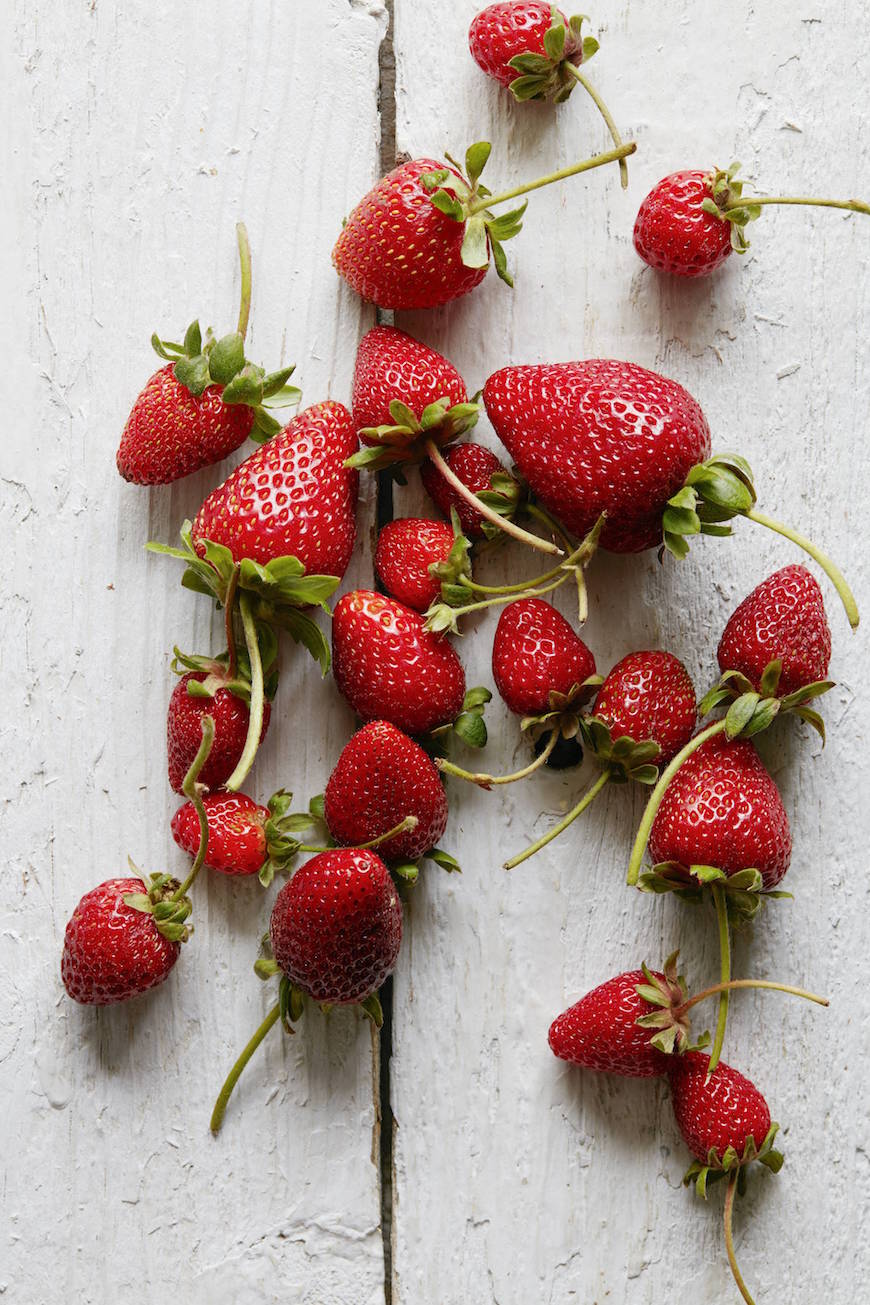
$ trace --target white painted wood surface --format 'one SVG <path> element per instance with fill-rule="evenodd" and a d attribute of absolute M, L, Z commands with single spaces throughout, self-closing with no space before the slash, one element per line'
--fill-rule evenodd
<path fill-rule="evenodd" d="M 197 933 L 165 988 L 125 1010 L 80 1012 L 60 994 L 57 971 L 64 920 L 81 893 L 134 858 L 149 870 L 183 865 L 171 839 L 162 744 L 170 646 L 217 647 L 207 605 L 182 591 L 170 566 L 141 552 L 146 537 L 168 539 L 218 478 L 213 471 L 151 494 L 122 485 L 112 463 L 123 414 L 150 369 L 149 331 L 180 328 L 196 311 L 218 327 L 234 317 L 233 222 L 246 217 L 255 249 L 254 356 L 296 360 L 306 400 L 347 397 L 355 342 L 372 318 L 334 278 L 328 254 L 340 218 L 378 171 L 377 52 L 386 19 L 380 0 L 316 0 L 187 8 L 16 0 L 4 9 L 0 80 L 7 194 L 0 247 L 7 306 L 0 329 L 8 369 L 6 438 L 0 448 L 3 536 L 2 829 L 7 885 L 0 913 L 0 1109 L 4 1123 L 0 1298 L 18 1302 L 164 1301 L 373 1305 L 384 1300 L 373 1054 L 367 1029 L 350 1016 L 312 1017 L 292 1043 L 276 1034 L 247 1074 L 218 1143 L 206 1134 L 213 1091 L 268 1000 L 249 970 L 269 905 L 251 886 L 210 881 L 196 897 Z M 614 788 L 564 840 L 507 877 L 499 866 L 591 779 L 591 766 L 494 796 L 452 785 L 447 845 L 465 865 L 461 880 L 428 869 L 410 900 L 395 995 L 392 1101 L 396 1116 L 393 1305 L 727 1302 L 735 1298 L 720 1245 L 718 1193 L 705 1208 L 678 1186 L 686 1158 L 661 1087 L 586 1077 L 558 1065 L 545 1046 L 548 1020 L 593 983 L 681 943 L 689 977 L 706 981 L 716 969 L 712 921 L 679 905 L 630 894 L 621 880 L 640 797 Z M 750 256 L 699 286 L 664 282 L 638 264 L 629 240 L 634 211 L 649 185 L 670 169 L 741 159 L 761 188 L 866 196 L 870 177 L 864 136 L 870 19 L 858 4 L 704 6 L 605 0 L 594 15 L 604 48 L 589 70 L 638 149 L 627 197 L 602 173 L 532 197 L 525 232 L 507 248 L 518 275 L 513 294 L 493 278 L 453 308 L 400 321 L 454 358 L 473 388 L 500 364 L 610 354 L 656 367 L 686 384 L 705 406 L 718 443 L 750 456 L 766 510 L 801 525 L 842 562 L 870 621 L 870 579 L 856 485 L 867 473 L 868 224 L 836 213 L 770 211 L 755 228 Z M 862 981 L 868 828 L 862 761 L 869 715 L 858 686 L 869 648 L 830 601 L 837 689 L 826 702 L 828 749 L 789 725 L 763 743 L 793 819 L 792 903 L 777 903 L 735 949 L 736 971 L 803 981 L 833 997 L 828 1013 L 769 996 L 734 1001 L 726 1057 L 756 1079 L 787 1131 L 783 1174 L 754 1181 L 736 1228 L 745 1276 L 763 1300 L 849 1300 L 870 1269 L 860 1217 L 870 1195 L 869 1139 L 862 1094 L 870 1015 Z M 601 147 L 605 132 L 579 90 L 561 110 L 510 104 L 464 53 L 475 0 L 396 0 L 398 149 L 431 153 L 492 139 L 491 184 L 527 177 Z M 588 641 L 603 668 L 633 647 L 665 645 L 684 657 L 701 685 L 712 676 L 717 633 L 737 598 L 793 553 L 785 542 L 740 524 L 733 541 L 701 541 L 683 565 L 600 557 L 591 572 Z M 289 649 L 274 721 L 255 774 L 258 798 L 285 782 L 303 796 L 319 790 L 353 723 L 333 689 Z M 522 754 L 516 722 L 492 705 L 490 764 L 504 769 Z M 461 642 L 470 682 L 488 682 L 492 617 Z M 360 513 L 361 554 L 347 585 L 368 579 L 372 488 Z M 534 559 L 506 549 L 486 570 L 535 571 Z M 401 512 L 423 503 L 414 486 L 396 499 Z"/>

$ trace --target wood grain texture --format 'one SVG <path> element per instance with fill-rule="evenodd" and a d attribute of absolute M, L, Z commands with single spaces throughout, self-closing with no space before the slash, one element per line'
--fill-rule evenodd
<path fill-rule="evenodd" d="M 0 253 L 7 304 L 0 327 L 11 385 L 0 457 L 5 565 L 0 584 L 4 656 L 2 807 L 5 887 L 0 916 L 0 1110 L 4 1124 L 0 1297 L 26 1305 L 52 1300 L 241 1303 L 276 1301 L 375 1305 L 384 1299 L 372 1042 L 364 1019 L 314 1012 L 293 1040 L 274 1034 L 242 1082 L 219 1141 L 208 1135 L 208 1114 L 221 1079 L 271 1000 L 250 969 L 272 898 L 250 883 L 202 882 L 195 895 L 196 934 L 163 989 L 127 1007 L 98 1012 L 74 1007 L 59 987 L 58 964 L 65 919 L 85 889 L 124 870 L 127 853 L 146 869 L 180 871 L 186 862 L 170 838 L 164 736 L 172 643 L 202 652 L 222 646 L 207 602 L 182 590 L 174 563 L 145 556 L 147 538 L 168 541 L 229 468 L 225 465 L 153 493 L 123 484 L 113 460 L 125 411 L 155 365 L 147 340 L 155 327 L 171 335 L 195 315 L 229 330 L 237 314 L 234 222 L 246 218 L 254 250 L 254 303 L 249 352 L 273 365 L 296 358 L 306 402 L 347 397 L 355 343 L 374 315 L 341 287 L 328 258 L 342 216 L 378 171 L 377 52 L 386 19 L 382 4 L 321 0 L 316 4 L 114 5 L 18 0 L 3 10 L 2 88 L 6 204 Z M 352 718 L 305 653 L 288 644 L 275 716 L 250 788 L 263 801 L 281 783 L 305 799 L 323 788 L 329 766 L 352 728 Z M 347 584 L 370 577 L 369 488 L 359 518 L 362 547 Z"/>
<path fill-rule="evenodd" d="M 676 902 L 635 895 L 621 885 L 642 796 L 615 787 L 560 841 L 507 876 L 499 864 L 552 822 L 595 773 L 590 765 L 489 794 L 450 783 L 451 823 L 444 843 L 464 864 L 461 881 L 427 872 L 409 905 L 405 962 L 396 975 L 393 1080 L 395 1118 L 394 1303 L 522 1302 L 675 1305 L 736 1300 L 722 1249 L 720 1191 L 705 1206 L 679 1187 L 687 1159 L 662 1086 L 584 1075 L 556 1062 L 545 1044 L 550 1018 L 592 985 L 643 960 L 658 961 L 678 943 L 691 982 L 713 980 L 717 966 L 713 920 Z M 506 248 L 517 275 L 513 293 L 490 275 L 477 293 L 442 311 L 399 320 L 455 360 L 472 390 L 503 364 L 613 355 L 657 368 L 686 385 L 705 407 L 718 446 L 744 451 L 755 469 L 763 507 L 820 540 L 846 569 L 869 619 L 870 583 L 860 504 L 853 499 L 869 468 L 863 428 L 870 390 L 867 362 L 869 223 L 830 213 L 773 209 L 753 228 L 751 253 L 699 285 L 663 280 L 639 262 L 630 243 L 634 214 L 648 187 L 671 170 L 744 160 L 746 175 L 768 192 L 867 196 L 870 173 L 863 131 L 870 19 L 859 6 L 823 1 L 789 10 L 755 3 L 700 7 L 682 0 L 650 5 L 608 0 L 593 11 L 603 50 L 588 70 L 637 150 L 627 196 L 614 175 L 594 174 L 531 196 L 524 232 Z M 869 826 L 861 757 L 870 721 L 859 683 L 867 652 L 866 627 L 852 637 L 835 596 L 827 589 L 838 687 L 827 700 L 828 747 L 789 723 L 762 742 L 792 818 L 795 851 L 788 883 L 795 901 L 775 903 L 735 945 L 735 972 L 805 982 L 833 999 L 827 1013 L 770 994 L 734 1000 L 725 1056 L 760 1084 L 783 1128 L 787 1165 L 778 1179 L 756 1174 L 736 1223 L 738 1254 L 758 1301 L 846 1299 L 870 1267 L 859 1215 L 870 1195 L 867 1122 L 860 1101 L 870 1022 L 863 968 L 868 890 L 862 864 Z M 398 148 L 413 154 L 455 153 L 481 137 L 495 144 L 486 180 L 497 190 L 605 147 L 604 128 L 579 90 L 563 108 L 514 104 L 461 53 L 477 0 L 437 5 L 438 42 L 452 52 L 449 97 L 430 55 L 436 6 L 396 0 Z M 591 613 L 585 635 L 603 670 L 631 648 L 665 646 L 684 658 L 699 687 L 712 680 L 718 634 L 737 600 L 795 551 L 749 523 L 738 523 L 733 539 L 697 541 L 685 563 L 599 556 L 590 573 Z M 515 721 L 495 703 L 489 713 L 492 768 L 506 771 L 527 755 Z M 490 682 L 491 615 L 460 643 L 471 683 Z M 534 574 L 541 567 L 512 547 L 484 565 L 489 576 Z M 402 513 L 427 505 L 414 486 L 398 502 Z"/>

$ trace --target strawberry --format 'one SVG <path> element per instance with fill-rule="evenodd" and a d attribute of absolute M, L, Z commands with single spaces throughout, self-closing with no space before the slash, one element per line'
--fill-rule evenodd
<path fill-rule="evenodd" d="M 466 403 L 468 399 L 466 387 L 456 367 L 442 355 L 398 328 L 387 326 L 376 326 L 369 330 L 360 342 L 356 358 L 351 405 L 354 425 L 357 431 L 389 424 L 391 420 L 390 404 L 399 400 L 419 418 L 425 409 L 439 400 L 446 399 L 449 407 Z"/>
<path fill-rule="evenodd" d="M 150 888 L 139 876 L 107 880 L 84 895 L 66 926 L 61 968 L 62 981 L 70 997 L 85 1005 L 107 1005 L 121 1002 L 155 987 L 166 979 L 177 961 L 184 935 L 183 921 L 190 904 L 178 902 L 179 910 L 169 914 L 158 923 L 148 906 L 166 901 L 178 886 L 165 875 L 153 878 Z"/>
<path fill-rule="evenodd" d="M 611 743 L 625 737 L 637 743 L 652 739 L 657 745 L 656 764 L 665 765 L 687 743 L 693 732 L 697 721 L 697 708 L 694 687 L 685 666 L 672 654 L 662 651 L 642 651 L 629 654 L 613 667 L 604 680 L 597 694 L 594 715 L 607 728 Z"/>
<path fill-rule="evenodd" d="M 266 857 L 266 843 L 265 826 L 270 817 L 268 808 L 261 806 L 244 794 L 220 791 L 203 796 L 203 801 L 208 823 L 208 840 L 205 861 L 207 867 L 228 875 L 243 876 L 258 874 Z M 188 802 L 177 810 L 171 821 L 171 829 L 175 842 L 190 855 L 195 855 L 200 841 L 199 819 L 193 803 Z"/>
<path fill-rule="evenodd" d="M 388 523 L 380 532 L 375 553 L 374 564 L 379 580 L 390 595 L 405 605 L 419 612 L 424 612 L 441 596 L 441 583 L 429 571 L 430 565 L 447 562 L 454 542 L 453 529 L 444 523 L 415 518 L 401 518 Z"/>
<path fill-rule="evenodd" d="M 362 588 L 344 595 L 336 605 L 333 617 L 333 667 L 337 688 L 363 720 L 385 719 L 411 735 L 421 735 L 455 720 L 462 710 L 465 691 L 465 675 L 457 655 L 445 638 L 427 632 L 422 616 L 397 601 Z"/>
<path fill-rule="evenodd" d="M 220 788 L 231 776 L 242 756 L 248 732 L 249 710 L 247 703 L 226 685 L 232 677 L 215 661 L 212 672 L 192 671 L 181 676 L 171 694 L 167 717 L 167 742 L 169 782 L 175 792 L 181 792 L 184 778 L 199 749 L 202 738 L 202 719 L 206 714 L 213 718 L 215 725 L 215 742 L 198 778 L 209 789 Z M 271 704 L 265 700 L 260 741 L 265 737 L 271 715 Z M 204 690 L 191 690 L 190 685 L 202 685 Z"/>
<path fill-rule="evenodd" d="M 526 203 L 497 218 L 491 209 L 529 190 L 625 157 L 635 151 L 632 143 L 494 197 L 478 180 L 492 150 L 488 141 L 471 145 L 465 156 L 465 176 L 454 160 L 413 159 L 395 168 L 362 199 L 347 218 L 333 250 L 332 261 L 337 271 L 359 295 L 385 309 L 418 309 L 438 307 L 473 290 L 485 276 L 492 255 L 499 277 L 511 284 L 501 243 L 519 233 Z"/>
<path fill-rule="evenodd" d="M 826 679 L 831 652 L 831 632 L 827 621 L 822 593 L 814 577 L 802 565 L 790 565 L 776 572 L 752 591 L 739 605 L 728 620 L 718 647 L 718 662 L 722 672 L 736 671 L 746 678 L 757 692 L 761 690 L 763 673 L 771 662 L 780 661 L 781 667 L 777 687 L 778 696 L 787 695 Z"/>
<path fill-rule="evenodd" d="M 448 812 L 447 799 L 435 766 L 420 746 L 394 725 L 384 720 L 375 720 L 361 728 L 345 746 L 329 779 L 324 795 L 324 816 L 331 835 L 339 844 L 350 846 L 363 844 L 379 838 L 409 815 L 417 818 L 417 826 L 377 845 L 379 854 L 384 860 L 414 862 L 434 848 L 446 828 Z"/>
<path fill-rule="evenodd" d="M 580 687 L 595 674 L 595 661 L 593 655 L 562 615 L 550 604 L 539 598 L 528 598 L 516 600 L 505 607 L 498 621 L 493 643 L 492 669 L 496 687 L 511 712 L 525 716 L 538 716 L 575 701 Z"/>
<path fill-rule="evenodd" d="M 742 254 L 749 248 L 745 226 L 761 215 L 762 206 L 772 204 L 807 204 L 870 213 L 870 206 L 860 201 L 743 195 L 744 182 L 738 177 L 740 163 L 732 163 L 728 169 L 678 171 L 663 178 L 642 201 L 634 227 L 634 246 L 640 258 L 650 266 L 670 274 L 689 278 L 708 275 L 721 265 L 733 251 Z"/>
<path fill-rule="evenodd" d="M 505 500 L 503 509 L 514 510 L 520 496 L 520 485 L 508 472 L 496 455 L 482 445 L 464 441 L 445 452 L 444 459 L 449 468 L 475 496 L 497 493 Z M 424 488 L 435 505 L 446 518 L 450 519 L 452 510 L 456 509 L 463 533 L 471 540 L 481 540 L 491 531 L 482 515 L 456 491 L 432 462 L 427 460 L 421 467 L 421 478 Z"/>
<path fill-rule="evenodd" d="M 282 406 L 298 401 L 300 391 L 285 384 L 295 368 L 291 366 L 269 374 L 245 360 L 244 343 L 250 306 L 251 261 L 246 230 L 241 223 L 237 229 L 242 271 L 242 303 L 237 331 L 216 340 L 209 331 L 203 341 L 198 321 L 191 324 L 181 346 L 152 336 L 153 348 L 169 364 L 152 375 L 135 402 L 122 434 L 116 460 L 119 472 L 128 481 L 143 485 L 169 483 L 223 459 L 250 436 L 263 440 L 280 427 L 264 405 L 271 399 Z"/>
<path fill-rule="evenodd" d="M 584 1068 L 634 1077 L 654 1077 L 667 1073 L 671 1057 L 652 1045 L 649 1034 L 637 1021 L 656 1009 L 638 993 L 638 989 L 652 980 L 665 985 L 665 974 L 655 972 L 649 975 L 640 969 L 618 975 L 596 987 L 553 1021 L 549 1031 L 549 1045 L 556 1056 Z"/>

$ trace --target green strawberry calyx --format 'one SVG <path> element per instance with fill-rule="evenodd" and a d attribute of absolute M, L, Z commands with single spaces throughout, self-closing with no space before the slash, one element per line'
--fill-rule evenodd
<path fill-rule="evenodd" d="M 171 667 L 175 674 L 182 676 L 190 671 L 202 673 L 207 677 L 203 680 L 190 679 L 187 684 L 187 693 L 192 697 L 212 699 L 219 689 L 227 689 L 248 706 L 251 700 L 252 674 L 248 652 L 244 643 L 237 642 L 232 660 L 227 651 L 216 656 L 185 653 L 175 645 Z M 257 627 L 258 643 L 263 674 L 264 695 L 270 701 L 274 699 L 278 684 L 277 639 L 271 627 L 262 624 Z"/>
<path fill-rule="evenodd" d="M 761 873 L 755 868 L 745 868 L 729 875 L 719 867 L 707 865 L 685 865 L 675 860 L 656 863 L 650 870 L 639 874 L 637 885 L 642 891 L 658 894 L 673 893 L 680 898 L 692 902 L 700 902 L 714 884 L 722 890 L 731 923 L 738 923 L 751 919 L 768 899 L 791 898 L 791 894 L 781 890 L 764 890 Z"/>
<path fill-rule="evenodd" d="M 587 63 L 599 49 L 599 43 L 593 36 L 582 36 L 582 24 L 589 19 L 584 15 L 575 15 L 566 21 L 557 7 L 553 6 L 551 24 L 543 39 L 544 53 L 524 52 L 509 59 L 509 66 L 521 74 L 510 83 L 509 89 L 517 100 L 548 99 L 560 104 L 568 98 L 576 85 L 576 79 L 572 70 L 580 63 Z"/>
<path fill-rule="evenodd" d="M 641 967 L 646 982 L 636 985 L 635 990 L 640 997 L 655 1009 L 637 1019 L 636 1023 L 639 1027 L 656 1030 L 650 1038 L 650 1044 L 665 1054 L 681 1054 L 687 1051 L 699 1049 L 709 1043 L 709 1034 L 705 1033 L 695 1044 L 690 1043 L 691 1026 L 688 1011 L 688 990 L 684 977 L 677 972 L 678 951 L 674 951 L 665 962 L 660 976 L 652 972 L 645 962 Z"/>
<path fill-rule="evenodd" d="M 322 797 L 313 798 L 306 812 L 291 812 L 292 793 L 282 788 L 274 793 L 267 804 L 270 815 L 264 826 L 267 854 L 259 873 L 259 881 L 265 888 L 272 883 L 276 873 L 288 874 L 299 851 L 311 850 L 296 835 L 324 823 Z"/>
<path fill-rule="evenodd" d="M 430 736 L 434 740 L 441 740 L 452 734 L 456 735 L 468 746 L 481 749 L 487 744 L 488 735 L 484 715 L 485 706 L 492 700 L 492 692 L 486 686 L 475 686 L 466 692 L 460 711 L 454 720 L 432 730 Z"/>
<path fill-rule="evenodd" d="M 825 726 L 823 718 L 809 703 L 835 686 L 833 681 L 826 680 L 811 682 L 790 693 L 781 696 L 777 694 L 782 670 L 782 659 L 773 659 L 764 669 L 757 692 L 747 677 L 738 670 L 726 670 L 704 697 L 699 706 L 699 717 L 703 717 L 725 703 L 729 703 L 725 718 L 725 733 L 728 738 L 750 737 L 765 730 L 783 713 L 789 713 L 810 724 L 825 742 Z"/>
<path fill-rule="evenodd" d="M 566 693 L 553 690 L 548 695 L 549 709 L 542 713 L 523 717 L 520 723 L 521 730 L 530 732 L 536 740 L 545 734 L 554 734 L 566 739 L 574 739 L 581 731 L 582 716 L 580 708 L 594 697 L 604 680 L 600 675 L 594 675 L 571 686 Z"/>
<path fill-rule="evenodd" d="M 648 785 L 656 783 L 659 772 L 655 762 L 661 751 L 659 744 L 653 740 L 638 741 L 627 735 L 614 738 L 607 722 L 593 714 L 580 717 L 580 730 L 585 746 L 592 752 L 603 767 L 610 771 L 610 779 L 615 782 L 626 782 L 630 780 Z"/>
<path fill-rule="evenodd" d="M 745 1187 L 745 1167 L 757 1160 L 773 1173 L 779 1172 L 785 1160 L 780 1151 L 772 1148 L 779 1126 L 774 1121 L 759 1147 L 752 1135 L 747 1138 L 742 1155 L 731 1145 L 721 1154 L 712 1147 L 704 1161 L 695 1160 L 689 1167 L 683 1179 L 684 1186 L 693 1183 L 699 1196 L 706 1198 L 707 1184 L 737 1173 L 737 1192 L 742 1194 Z"/>
<path fill-rule="evenodd" d="M 481 406 L 475 402 L 464 402 L 451 405 L 448 398 L 442 397 L 425 407 L 419 417 L 405 403 L 394 399 L 388 407 L 394 424 L 360 429 L 359 434 L 365 445 L 345 461 L 345 466 L 356 469 L 389 470 L 396 476 L 403 464 L 420 464 L 429 458 L 431 442 L 440 450 L 456 442 L 476 424 Z"/>
<path fill-rule="evenodd" d="M 123 898 L 124 903 L 132 909 L 151 916 L 157 930 L 170 941 L 178 943 L 187 941 L 192 931 L 192 926 L 186 923 L 192 909 L 191 899 L 185 895 L 179 897 L 175 896 L 181 886 L 179 881 L 167 874 L 153 874 L 148 877 L 146 892 L 125 894 Z M 133 862 L 129 861 L 130 868 L 139 878 L 146 879 Z"/>
<path fill-rule="evenodd" d="M 744 181 L 738 176 L 741 166 L 740 162 L 732 162 L 727 169 L 715 168 L 705 177 L 705 187 L 709 193 L 701 203 L 702 210 L 722 221 L 729 223 L 732 249 L 741 255 L 749 249 L 750 243 L 746 236 L 746 226 L 761 216 L 761 206 L 743 195 Z"/>

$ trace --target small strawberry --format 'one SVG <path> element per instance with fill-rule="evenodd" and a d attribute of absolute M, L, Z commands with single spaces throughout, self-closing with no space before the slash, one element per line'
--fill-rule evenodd
<path fill-rule="evenodd" d="M 802 565 L 790 565 L 778 571 L 754 589 L 740 604 L 728 620 L 718 647 L 718 662 L 722 672 L 737 671 L 759 692 L 766 668 L 774 661 L 782 663 L 776 691 L 782 697 L 826 679 L 831 653 L 831 632 L 827 621 L 822 593 L 814 577 Z"/>
<path fill-rule="evenodd" d="M 493 642 L 492 669 L 496 687 L 511 712 L 523 716 L 541 716 L 576 703 L 581 691 L 595 674 L 595 661 L 593 655 L 562 615 L 550 604 L 538 597 L 516 600 L 505 607 L 499 619 Z"/>
<path fill-rule="evenodd" d="M 629 144 L 495 196 L 478 182 L 492 148 L 487 141 L 471 145 L 465 157 L 465 176 L 454 160 L 413 159 L 395 168 L 362 199 L 347 218 L 333 250 L 333 266 L 358 294 L 385 309 L 417 309 L 437 307 L 471 291 L 485 277 L 491 254 L 499 277 L 511 284 L 501 243 L 519 233 L 526 203 L 497 218 L 490 209 L 542 185 L 621 159 L 634 152 L 635 145 Z"/>
<path fill-rule="evenodd" d="M 249 720 L 249 704 L 227 685 L 238 681 L 216 660 L 211 671 L 190 671 L 180 677 L 171 694 L 167 716 L 167 745 L 169 782 L 175 792 L 181 792 L 185 775 L 196 755 L 202 739 L 202 720 L 205 715 L 211 716 L 215 724 L 215 741 L 210 754 L 199 776 L 200 783 L 210 789 L 221 788 L 232 775 L 242 757 L 247 739 Z M 263 720 L 260 743 L 265 736 L 270 721 L 271 705 L 265 700 L 263 707 Z"/>
<path fill-rule="evenodd" d="M 123 431 L 117 455 L 118 472 L 128 481 L 143 485 L 169 483 L 223 459 L 250 436 L 262 440 L 280 428 L 265 404 L 285 406 L 298 401 L 300 391 L 285 384 L 294 370 L 292 366 L 269 374 L 245 359 L 244 344 L 250 306 L 251 282 L 250 250 L 245 227 L 240 223 L 237 230 L 242 272 L 242 301 L 237 331 L 217 340 L 209 331 L 203 341 L 198 321 L 189 326 L 182 346 L 152 336 L 152 347 L 169 364 L 155 373 L 137 398 Z"/>
<path fill-rule="evenodd" d="M 749 248 L 746 226 L 761 215 L 762 206 L 772 204 L 804 204 L 870 213 L 870 205 L 856 200 L 841 201 L 805 198 L 743 195 L 744 182 L 738 177 L 740 163 L 732 163 L 727 170 L 685 170 L 669 174 L 658 183 L 642 202 L 634 226 L 634 246 L 640 258 L 650 266 L 673 275 L 692 278 L 708 275 L 721 265 L 733 251 L 742 254 Z"/>
<path fill-rule="evenodd" d="M 588 62 L 599 49 L 599 43 L 592 36 L 582 37 L 583 14 L 568 19 L 559 9 L 543 0 L 502 0 L 487 7 L 473 17 L 469 30 L 469 46 L 473 59 L 485 73 L 510 89 L 516 100 L 545 99 L 560 103 L 567 99 L 578 82 L 587 90 L 601 113 L 617 147 L 623 144 L 612 117 L 598 94 L 580 70 L 578 65 Z M 627 184 L 627 170 L 622 159 L 620 165 L 624 189 Z"/>
<path fill-rule="evenodd" d="M 399 400 L 419 418 L 426 408 L 440 400 L 446 400 L 448 408 L 468 403 L 468 395 L 462 377 L 449 360 L 402 330 L 389 326 L 374 326 L 360 341 L 356 357 L 351 406 L 356 432 L 391 424 L 391 404 Z M 364 445 L 370 441 L 363 437 Z"/>
<path fill-rule="evenodd" d="M 443 457 L 449 469 L 476 497 L 488 494 L 490 506 L 496 506 L 501 515 L 512 515 L 520 501 L 520 487 L 514 477 L 509 474 L 501 461 L 490 450 L 479 444 L 464 442 L 450 448 Z M 427 460 L 421 467 L 421 480 L 429 496 L 444 517 L 450 519 L 452 510 L 457 511 L 463 534 L 473 541 L 480 540 L 492 534 L 492 528 L 479 511 L 462 497 L 444 477 L 436 465 Z"/>
<path fill-rule="evenodd" d="M 374 564 L 380 582 L 390 595 L 415 611 L 424 612 L 441 597 L 441 583 L 430 571 L 430 565 L 447 562 L 454 543 L 453 529 L 444 523 L 415 518 L 401 518 L 388 523 L 380 532 L 375 553 Z"/>
<path fill-rule="evenodd" d="M 292 794 L 280 789 L 271 797 L 267 806 L 261 806 L 243 793 L 220 791 L 202 797 L 208 828 L 208 841 L 203 863 L 210 869 L 232 876 L 258 875 L 263 885 L 268 885 L 277 871 L 286 871 L 299 850 L 308 850 L 294 835 L 319 819 L 314 810 L 304 813 L 290 813 Z M 176 811 L 171 823 L 171 830 L 176 843 L 192 856 L 199 848 L 201 833 L 198 813 L 193 802 L 188 802 Z"/>
<path fill-rule="evenodd" d="M 417 818 L 416 827 L 378 844 L 378 853 L 386 861 L 415 862 L 436 846 L 446 827 L 448 812 L 447 799 L 435 766 L 420 746 L 394 725 L 383 719 L 366 724 L 346 744 L 330 777 L 324 794 L 324 818 L 331 834 L 338 843 L 347 846 L 358 846 L 380 838 L 409 815 Z"/>
<path fill-rule="evenodd" d="M 549 1031 L 549 1045 L 556 1056 L 584 1068 L 634 1077 L 654 1077 L 667 1073 L 671 1057 L 652 1045 L 649 1034 L 637 1021 L 654 1011 L 654 1007 L 639 994 L 638 989 L 652 980 L 663 985 L 667 982 L 663 973 L 634 970 L 616 976 L 596 987 L 553 1021 Z"/>
<path fill-rule="evenodd" d="M 421 735 L 454 721 L 462 711 L 466 677 L 455 651 L 445 638 L 426 631 L 423 617 L 397 601 L 362 588 L 344 595 L 336 605 L 333 617 L 333 669 L 337 687 L 356 713 L 365 720 L 383 719 L 412 735 Z"/>

